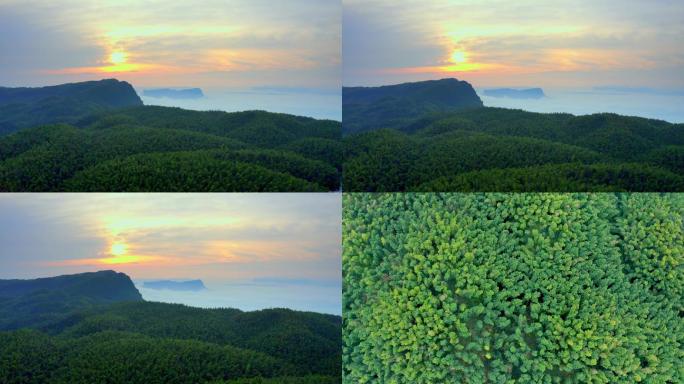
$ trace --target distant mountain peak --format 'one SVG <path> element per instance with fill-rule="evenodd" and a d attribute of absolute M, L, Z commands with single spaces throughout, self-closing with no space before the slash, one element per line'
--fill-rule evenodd
<path fill-rule="evenodd" d="M 187 280 L 183 281 L 169 280 L 164 280 L 148 281 L 143 283 L 143 287 L 150 289 L 165 290 L 188 291 L 195 291 L 207 289 L 201 280 L 197 279 L 195 280 Z"/>
<path fill-rule="evenodd" d="M 143 90 L 143 95 L 148 97 L 161 98 L 184 99 L 196 99 L 204 97 L 203 91 L 199 88 L 155 88 L 153 89 L 147 89 Z"/>
<path fill-rule="evenodd" d="M 521 99 L 535 99 L 544 98 L 545 94 L 541 88 L 528 88 L 524 89 L 504 88 L 497 88 L 493 89 L 486 89 L 482 92 L 487 96 L 494 97 L 503 97 Z"/>

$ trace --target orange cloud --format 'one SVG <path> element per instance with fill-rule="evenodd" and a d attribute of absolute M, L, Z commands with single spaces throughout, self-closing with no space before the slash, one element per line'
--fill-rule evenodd
<path fill-rule="evenodd" d="M 53 70 L 47 70 L 41 71 L 42 74 L 55 75 L 72 75 L 95 74 L 101 75 L 104 74 L 131 73 L 176 73 L 181 71 L 173 67 L 151 64 L 121 63 L 121 64 L 97 66 L 75 67 L 65 68 Z"/>
<path fill-rule="evenodd" d="M 437 74 L 452 75 L 459 72 L 478 72 L 501 68 L 501 66 L 492 64 L 476 63 L 459 63 L 461 64 L 415 67 L 393 68 L 385 69 L 381 71 L 384 74 L 411 74 L 432 73 Z"/>
<path fill-rule="evenodd" d="M 317 253 L 307 250 L 306 244 L 292 240 L 286 241 L 229 241 L 217 240 L 208 242 L 204 252 L 210 255 L 216 255 L 218 261 L 230 263 L 235 262 L 239 263 L 246 262 L 284 260 L 294 260 L 309 259 L 321 256 Z"/>
<path fill-rule="evenodd" d="M 208 51 L 199 64 L 207 70 L 238 71 L 263 70 L 284 69 L 308 69 L 316 67 L 318 65 L 315 61 L 308 59 L 304 53 L 293 50 L 263 49 L 213 49 Z"/>
<path fill-rule="evenodd" d="M 60 267 L 67 266 L 90 266 L 99 267 L 129 264 L 151 264 L 168 260 L 168 258 L 158 256 L 130 255 L 123 255 L 119 256 L 111 256 L 96 258 L 92 258 L 72 259 L 53 261 L 42 263 L 42 265 L 49 266 L 56 266 Z"/>

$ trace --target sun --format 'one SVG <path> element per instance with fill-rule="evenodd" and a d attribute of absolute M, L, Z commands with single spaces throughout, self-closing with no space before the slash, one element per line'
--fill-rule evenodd
<path fill-rule="evenodd" d="M 119 51 L 115 51 L 110 54 L 109 59 L 110 62 L 115 65 L 123 64 L 125 63 L 127 59 L 127 55 L 125 52 Z"/>
<path fill-rule="evenodd" d="M 462 51 L 456 51 L 452 53 L 450 57 L 452 62 L 455 63 L 462 63 L 466 62 L 466 53 Z"/>
<path fill-rule="evenodd" d="M 121 256 L 125 254 L 127 250 L 127 245 L 123 243 L 115 243 L 111 245 L 110 251 L 111 255 L 117 256 Z"/>

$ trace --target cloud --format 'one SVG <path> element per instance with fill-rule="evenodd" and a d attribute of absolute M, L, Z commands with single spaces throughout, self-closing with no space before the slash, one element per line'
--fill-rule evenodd
<path fill-rule="evenodd" d="M 339 273 L 341 256 L 341 203 L 339 194 L 232 194 L 50 194 L 31 196 L 20 194 L 2 194 L 0 198 L 0 277 L 41 276 L 92 269 L 114 268 L 141 277 L 178 275 L 190 271 L 203 275 L 226 278 L 246 273 L 242 278 L 280 271 L 304 278 L 321 278 Z"/>
<path fill-rule="evenodd" d="M 137 86 L 165 85 L 171 83 L 202 85 L 234 85 L 233 72 L 255 74 L 242 80 L 252 85 L 274 85 L 327 86 L 339 83 L 341 26 L 341 7 L 338 0 L 300 0 L 278 3 L 267 1 L 205 1 L 186 3 L 115 1 L 84 2 L 69 0 L 47 2 L 35 0 L 6 0 L 0 7 L 0 34 L 14 38 L 1 40 L 0 57 L 6 57 L 0 65 L 0 83 L 19 85 L 94 78 L 113 73 L 123 80 L 132 79 Z M 112 52 L 120 52 L 129 59 L 120 65 L 107 61 Z M 289 71 L 289 82 L 273 83 L 282 71 Z M 206 76 L 222 72 L 224 76 Z"/>
<path fill-rule="evenodd" d="M 424 1 L 408 0 L 398 5 L 392 1 L 378 0 L 371 3 L 357 0 L 346 0 L 344 4 L 344 81 L 346 85 L 368 85 L 451 76 L 475 80 L 478 86 L 501 84 L 502 79 L 513 86 L 517 77 L 529 85 L 530 78 L 537 85 L 556 85 L 566 82 L 567 73 L 580 74 L 584 82 L 600 82 L 609 72 L 611 77 L 625 71 L 641 72 L 643 77 L 622 79 L 626 83 L 637 81 L 646 83 L 659 82 L 658 86 L 671 86 L 673 81 L 682 86 L 684 80 L 680 77 L 662 81 L 662 76 L 653 74 L 653 70 L 684 70 L 684 57 L 681 50 L 680 37 L 684 31 L 684 3 L 672 1 L 661 2 L 565 0 L 549 2 L 488 0 Z M 469 59 L 457 65 L 448 62 L 455 52 L 464 52 Z"/>
<path fill-rule="evenodd" d="M 0 40 L 0 84 L 7 85 L 30 85 L 39 83 L 35 78 L 39 71 L 46 69 L 46 65 L 56 68 L 66 68 L 86 63 L 94 65 L 94 58 L 100 57 L 105 54 L 105 49 L 85 39 L 77 31 L 67 28 L 57 30 L 49 26 L 32 20 L 29 16 L 6 4 L 0 4 L 0 36 L 4 36 Z"/>

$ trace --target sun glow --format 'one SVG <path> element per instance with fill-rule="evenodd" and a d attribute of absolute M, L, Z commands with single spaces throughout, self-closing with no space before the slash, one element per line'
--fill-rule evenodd
<path fill-rule="evenodd" d="M 139 256 L 129 255 L 122 255 L 118 256 L 100 259 L 97 261 L 102 264 L 109 265 L 116 264 L 139 263 L 137 262 L 148 261 L 143 258 Z"/>
<path fill-rule="evenodd" d="M 116 256 L 120 256 L 124 255 L 127 251 L 127 245 L 123 243 L 115 243 L 111 245 L 110 250 L 111 255 Z"/>
<path fill-rule="evenodd" d="M 465 52 L 461 51 L 455 51 L 450 55 L 451 62 L 456 63 L 465 63 L 467 58 Z"/>
<path fill-rule="evenodd" d="M 115 51 L 110 54 L 109 58 L 109 62 L 115 65 L 118 65 L 126 63 L 127 59 L 127 55 L 125 52 L 119 51 Z"/>

